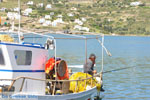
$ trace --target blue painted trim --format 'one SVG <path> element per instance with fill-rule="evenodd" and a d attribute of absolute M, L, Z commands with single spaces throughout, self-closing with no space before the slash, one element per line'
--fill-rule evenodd
<path fill-rule="evenodd" d="M 38 46 L 42 47 L 42 44 L 36 43 L 23 42 L 22 44 L 25 45 L 33 45 L 31 46 L 40 45 Z"/>
<path fill-rule="evenodd" d="M 30 47 L 35 48 L 46 49 L 44 47 L 38 46 L 28 45 L 18 44 L 6 43 L 0 42 L 0 45 L 8 45 L 17 46 Z"/>
<path fill-rule="evenodd" d="M 0 72 L 45 72 L 45 70 L 10 70 L 0 69 Z"/>

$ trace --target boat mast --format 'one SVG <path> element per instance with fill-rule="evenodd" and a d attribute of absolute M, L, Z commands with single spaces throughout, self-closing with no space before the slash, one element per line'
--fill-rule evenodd
<path fill-rule="evenodd" d="M 21 16 L 20 1 L 21 0 L 18 0 L 18 5 L 19 11 L 18 9 L 19 18 L 18 31 L 18 35 L 19 43 L 21 43 L 21 39 L 20 28 Z"/>
<path fill-rule="evenodd" d="M 104 44 L 104 36 L 102 36 L 102 67 L 101 72 L 103 72 L 103 68 L 104 60 L 104 46 L 103 48 Z"/>

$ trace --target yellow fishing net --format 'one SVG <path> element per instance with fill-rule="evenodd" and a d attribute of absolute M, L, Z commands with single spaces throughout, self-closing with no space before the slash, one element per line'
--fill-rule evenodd
<path fill-rule="evenodd" d="M 0 37 L 0 41 L 7 42 L 14 42 L 14 40 L 11 36 L 7 35 L 2 35 L 1 33 Z"/>
<path fill-rule="evenodd" d="M 70 90 L 74 92 L 81 92 L 86 90 L 88 88 L 86 87 L 91 87 L 91 88 L 95 86 L 96 86 L 97 81 L 96 80 L 94 77 L 93 79 L 91 78 L 90 79 L 82 81 L 77 81 L 79 82 L 75 81 L 70 82 Z M 68 79 L 70 80 L 74 80 L 85 79 L 89 77 L 92 77 L 92 76 L 88 74 L 86 76 L 86 73 L 78 72 L 74 74 Z"/>

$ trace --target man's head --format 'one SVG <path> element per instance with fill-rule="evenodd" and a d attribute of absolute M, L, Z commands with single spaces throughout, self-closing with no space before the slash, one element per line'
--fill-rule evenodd
<path fill-rule="evenodd" d="M 96 58 L 95 54 L 91 53 L 93 54 L 90 54 L 89 58 L 93 63 L 94 64 L 95 64 L 95 60 Z"/>

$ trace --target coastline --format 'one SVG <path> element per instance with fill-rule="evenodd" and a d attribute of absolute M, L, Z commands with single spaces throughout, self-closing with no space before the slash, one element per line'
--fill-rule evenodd
<path fill-rule="evenodd" d="M 32 32 L 45 34 L 48 33 L 59 34 L 63 33 L 66 34 L 70 34 L 85 35 L 87 33 L 94 34 L 92 35 L 97 34 L 99 34 L 94 32 L 90 32 L 76 31 L 68 31 L 68 33 L 67 32 L 65 33 L 65 30 L 55 31 L 56 30 L 42 29 L 35 29 L 21 28 L 21 32 Z M 133 37 L 131 36 L 144 37 L 150 37 L 150 35 L 145 35 L 143 34 L 139 35 L 127 34 L 123 35 L 117 34 L 103 34 L 106 36 L 129 36 Z M 18 28 L 16 26 L 13 32 L 11 29 L 12 28 L 7 27 L 0 27 L 0 32 L 12 32 L 17 33 L 18 32 Z"/>

